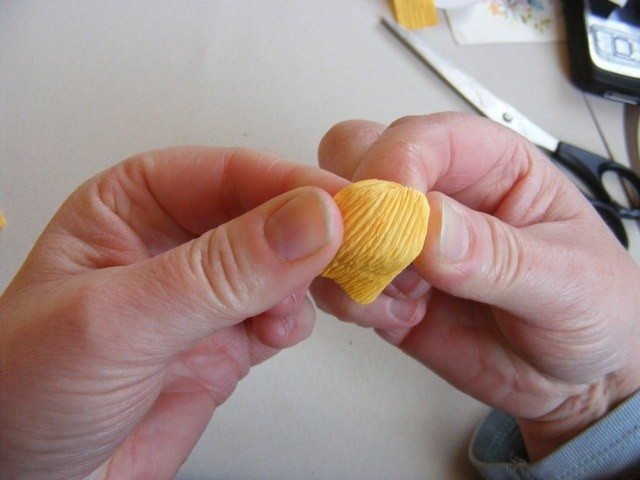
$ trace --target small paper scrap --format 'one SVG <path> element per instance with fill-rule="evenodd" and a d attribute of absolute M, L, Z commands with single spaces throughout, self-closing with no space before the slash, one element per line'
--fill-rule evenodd
<path fill-rule="evenodd" d="M 0 229 L 4 228 L 7 224 L 7 221 L 5 216 L 0 210 Z"/>
<path fill-rule="evenodd" d="M 434 0 L 393 0 L 393 8 L 397 22 L 403 27 L 410 30 L 418 29 L 434 25 L 438 23 L 438 19 Z"/>

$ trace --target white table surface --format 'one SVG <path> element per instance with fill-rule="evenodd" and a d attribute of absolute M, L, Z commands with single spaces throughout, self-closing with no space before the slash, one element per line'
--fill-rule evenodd
<path fill-rule="evenodd" d="M 381 26 L 377 18 L 389 8 L 385 0 L 236 0 L 132 2 L 126 1 L 0 1 L 0 206 L 10 223 L 0 234 L 0 291 L 9 283 L 37 236 L 66 196 L 83 180 L 131 154 L 174 144 L 245 146 L 271 151 L 297 161 L 315 165 L 317 144 L 324 132 L 337 121 L 358 117 L 387 123 L 401 116 L 447 110 L 471 111 L 469 107 Z M 220 409 L 177 478 L 192 480 L 239 478 L 313 479 L 353 479 L 476 478 L 465 454 L 471 432 L 488 409 L 461 393 L 366 330 L 346 325 L 320 312 L 312 339 L 255 368 Z M 421 33 L 431 44 L 558 137 L 602 154 L 607 152 L 594 122 L 596 118 L 617 161 L 627 160 L 622 125 L 623 106 L 582 95 L 567 80 L 565 45 L 554 43 L 458 47 L 453 42 L 446 21 Z M 634 257 L 640 259 L 637 228 L 630 224 Z"/>

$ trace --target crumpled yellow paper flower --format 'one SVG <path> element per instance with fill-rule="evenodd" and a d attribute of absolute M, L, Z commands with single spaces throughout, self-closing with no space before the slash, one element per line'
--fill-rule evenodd
<path fill-rule="evenodd" d="M 372 303 L 390 282 L 418 256 L 422 249 L 427 231 L 429 212 L 428 202 L 424 194 L 415 189 L 392 182 L 374 179 L 353 183 L 336 194 L 334 198 L 342 213 L 344 228 L 344 242 L 331 262 L 320 275 L 332 279 L 341 286 L 354 301 L 363 304 Z"/>

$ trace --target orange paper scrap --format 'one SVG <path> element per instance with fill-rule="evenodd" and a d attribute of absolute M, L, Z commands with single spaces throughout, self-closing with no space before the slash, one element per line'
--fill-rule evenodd
<path fill-rule="evenodd" d="M 0 210 L 0 229 L 1 229 L 6 226 L 7 223 L 6 218 L 2 212 Z"/>
<path fill-rule="evenodd" d="M 437 24 L 438 19 L 434 0 L 392 0 L 395 14 L 397 22 L 403 27 L 411 30 L 418 29 Z"/>

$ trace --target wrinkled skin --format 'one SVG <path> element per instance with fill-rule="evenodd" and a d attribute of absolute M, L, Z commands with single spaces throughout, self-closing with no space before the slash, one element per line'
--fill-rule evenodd
<path fill-rule="evenodd" d="M 640 301 L 634 290 L 640 279 L 639 270 L 579 193 L 537 150 L 509 131 L 476 117 L 443 114 L 402 119 L 387 128 L 370 122 L 344 122 L 330 131 L 320 145 L 320 164 L 328 171 L 296 165 L 254 151 L 182 147 L 136 156 L 89 180 L 71 195 L 46 228 L 17 276 L 0 298 L 0 475 L 15 479 L 127 479 L 171 479 L 194 446 L 213 414 L 251 367 L 306 338 L 313 328 L 314 310 L 304 295 L 310 282 L 319 306 L 339 317 L 371 328 L 468 394 L 518 417 L 531 459 L 538 458 L 592 423 L 640 386 L 637 348 Z M 353 180 L 374 177 L 397 181 L 427 191 L 432 211 L 425 247 L 413 267 L 402 273 L 372 305 L 356 306 L 331 280 L 314 279 L 334 256 L 342 240 L 341 216 L 330 196 Z"/>
<path fill-rule="evenodd" d="M 307 337 L 313 328 L 314 309 L 304 294 L 310 282 L 333 257 L 341 241 L 342 227 L 339 211 L 327 191 L 345 182 L 316 168 L 298 166 L 258 152 L 202 148 L 181 148 L 149 153 L 128 160 L 86 182 L 65 203 L 47 227 L 18 275 L 0 299 L 0 477 L 16 479 L 71 479 L 75 478 L 172 479 L 203 431 L 213 413 L 252 366 Z M 273 217 L 286 227 L 274 228 Z"/>
<path fill-rule="evenodd" d="M 362 306 L 351 301 L 332 281 L 317 279 L 311 288 L 318 305 L 330 313 L 363 326 L 376 328 L 382 337 L 426 365 L 456 387 L 483 402 L 512 414 L 518 419 L 531 460 L 540 458 L 593 422 L 640 387 L 639 334 L 640 324 L 640 270 L 582 195 L 539 150 L 509 130 L 481 118 L 455 114 L 403 118 L 388 127 L 370 122 L 352 121 L 339 124 L 329 131 L 319 147 L 319 165 L 351 181 L 374 177 L 414 186 L 427 194 L 432 210 L 425 247 L 411 269 L 404 272 L 373 304 Z"/>

